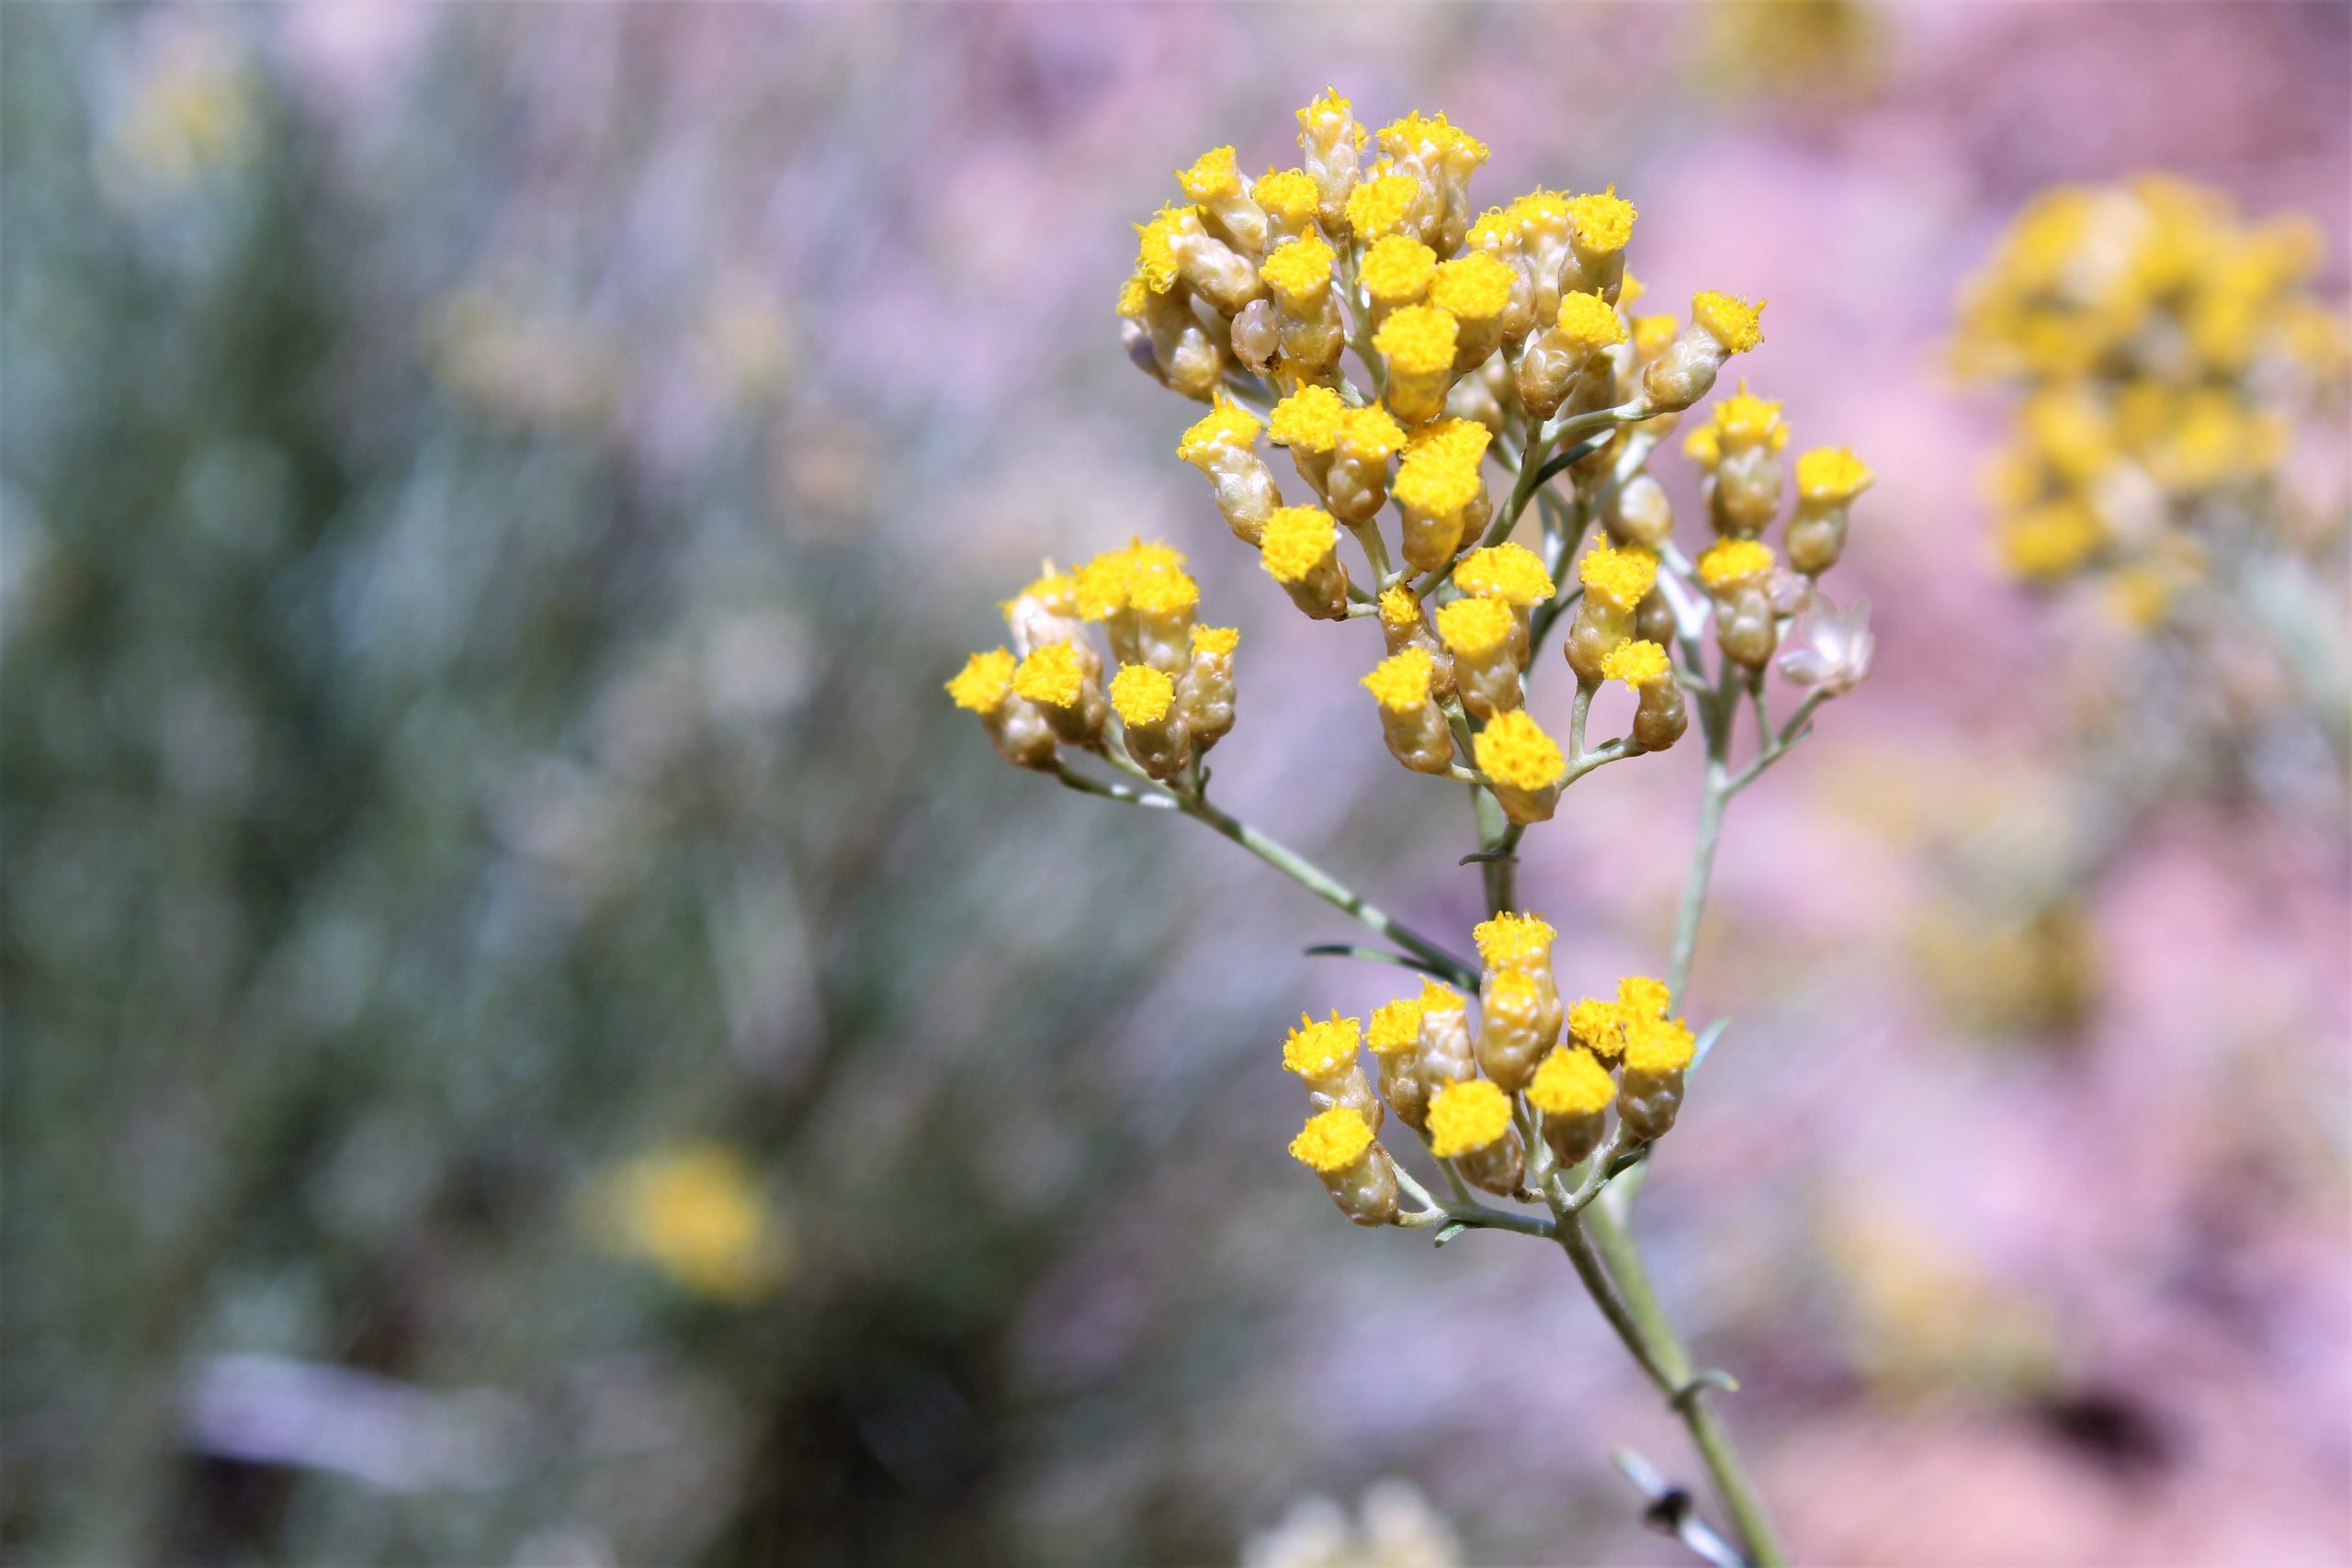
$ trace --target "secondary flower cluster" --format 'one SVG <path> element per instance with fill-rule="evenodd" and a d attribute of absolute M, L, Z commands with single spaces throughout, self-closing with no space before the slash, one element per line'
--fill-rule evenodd
<path fill-rule="evenodd" d="M 1589 997 L 1565 1008 L 1553 974 L 1553 927 L 1538 917 L 1503 914 L 1480 924 L 1475 932 L 1483 965 L 1475 1026 L 1467 998 L 1434 981 L 1373 1011 L 1369 1031 L 1355 1018 L 1303 1019 L 1283 1045 L 1283 1066 L 1304 1081 L 1316 1110 L 1290 1147 L 1293 1155 L 1322 1179 L 1340 1209 L 1360 1225 L 1391 1224 L 1402 1216 L 1397 1168 L 1377 1138 L 1390 1111 L 1469 1183 L 1495 1194 L 1529 1200 L 1526 1129 L 1543 1141 L 1554 1169 L 1565 1171 L 1589 1159 L 1608 1143 L 1613 1105 L 1621 1148 L 1660 1138 L 1673 1125 L 1696 1044 L 1690 1031 L 1669 1012 L 1665 983 L 1640 976 L 1622 980 L 1614 1000 Z M 1368 1046 L 1377 1065 L 1377 1091 L 1363 1070 L 1360 1051 Z"/>
<path fill-rule="evenodd" d="M 2245 520 L 2275 532 L 2282 526 L 2269 493 L 2301 423 L 2341 400 L 2348 355 L 2344 313 L 2312 291 L 2321 242 L 2306 218 L 2243 222 L 2222 193 L 2153 175 L 2118 186 L 2058 187 L 2028 206 L 1998 245 L 1964 298 L 1955 353 L 1963 374 L 2013 384 L 2022 394 L 2014 439 L 1992 473 L 2000 550 L 2010 571 L 2028 581 L 2104 578 L 2135 622 L 2165 620 L 2179 592 L 2205 574 L 2213 537 Z"/>

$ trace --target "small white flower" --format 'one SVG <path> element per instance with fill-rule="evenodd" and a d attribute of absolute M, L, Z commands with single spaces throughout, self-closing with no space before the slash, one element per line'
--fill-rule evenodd
<path fill-rule="evenodd" d="M 1794 684 L 1819 688 L 1826 695 L 1838 696 L 1851 691 L 1868 677 L 1874 651 L 1874 638 L 1868 626 L 1869 601 L 1860 599 L 1842 611 L 1826 595 L 1816 592 L 1805 616 L 1805 633 L 1810 646 L 1785 653 L 1778 663 L 1781 676 Z"/>

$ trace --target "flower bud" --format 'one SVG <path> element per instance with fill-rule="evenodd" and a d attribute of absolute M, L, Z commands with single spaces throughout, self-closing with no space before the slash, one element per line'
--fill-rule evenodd
<path fill-rule="evenodd" d="M 1629 1135 L 1646 1141 L 1663 1136 L 1673 1125 L 1682 1100 L 1684 1074 L 1693 1056 L 1695 1043 L 1690 1030 L 1678 1020 L 1636 1017 L 1626 1020 L 1623 1073 L 1618 1100 L 1619 1115 Z"/>
<path fill-rule="evenodd" d="M 1309 235 L 1316 222 L 1319 195 L 1313 178 L 1298 168 L 1277 171 L 1271 169 L 1251 185 L 1250 195 L 1266 215 L 1269 231 L 1267 254 L 1287 243 Z"/>
<path fill-rule="evenodd" d="M 1635 545 L 1656 553 L 1670 536 L 1673 524 L 1671 503 L 1664 488 L 1655 477 L 1645 472 L 1635 475 L 1612 496 L 1604 513 L 1604 524 L 1613 542 Z"/>
<path fill-rule="evenodd" d="M 1476 549 L 1460 561 L 1453 581 L 1469 597 L 1496 600 L 1510 607 L 1513 617 L 1512 660 L 1522 667 L 1529 655 L 1532 609 L 1552 600 L 1557 588 L 1539 557 L 1516 543 L 1507 543 Z"/>
<path fill-rule="evenodd" d="M 1363 1074 L 1358 1059 L 1361 1030 L 1360 1021 L 1333 1014 L 1326 1021 L 1318 1022 L 1303 1014 L 1300 1027 L 1288 1032 L 1283 1048 L 1283 1067 L 1303 1079 L 1317 1110 L 1342 1107 L 1357 1111 L 1374 1133 L 1379 1130 L 1385 1112 Z"/>
<path fill-rule="evenodd" d="M 1632 734 L 1636 744 L 1642 750 L 1656 751 L 1670 748 L 1689 728 L 1684 700 L 1665 649 L 1655 641 L 1631 639 L 1613 649 L 1602 661 L 1605 679 L 1623 681 L 1636 693 L 1637 706 Z"/>
<path fill-rule="evenodd" d="M 1564 276 L 1563 288 L 1595 294 L 1612 304 L 1618 301 L 1624 271 L 1624 252 L 1637 213 L 1632 204 L 1616 196 L 1613 184 L 1602 193 L 1580 195 L 1568 202 L 1571 276 Z"/>
<path fill-rule="evenodd" d="M 1533 265 L 1523 247 L 1515 202 L 1510 209 L 1492 209 L 1473 223 L 1464 238 L 1473 254 L 1485 254 L 1511 270 L 1511 283 L 1499 321 L 1503 342 L 1514 344 L 1523 341 L 1538 323 Z"/>
<path fill-rule="evenodd" d="M 1140 660 L 1172 679 L 1183 672 L 1191 659 L 1192 635 L 1199 597 L 1198 582 L 1180 570 L 1139 573 L 1128 595 L 1136 629 L 1135 642 Z"/>
<path fill-rule="evenodd" d="M 1657 560 L 1654 555 L 1638 547 L 1599 547 L 1588 552 L 1579 566 L 1579 581 L 1585 586 L 1563 650 L 1582 685 L 1596 685 L 1606 678 L 1602 665 L 1608 654 L 1632 635 L 1634 612 L 1656 586 Z"/>
<path fill-rule="evenodd" d="M 1179 457 L 1195 466 L 1211 479 L 1218 509 L 1235 536 L 1254 546 L 1260 543 L 1267 519 L 1283 502 L 1272 473 L 1253 447 L 1262 426 L 1248 411 L 1220 398 L 1209 413 L 1188 429 L 1176 450 Z"/>
<path fill-rule="evenodd" d="M 1155 289 L 1141 272 L 1130 279 L 1121 294 L 1117 313 L 1139 333 L 1150 350 L 1149 370 L 1175 390 L 1203 402 L 1210 401 L 1222 382 L 1226 351 L 1210 333 L 1190 304 L 1190 297 L 1170 262 L 1167 286 Z"/>
<path fill-rule="evenodd" d="M 1726 657 L 1749 670 L 1760 670 L 1770 661 L 1778 641 L 1777 619 L 1769 591 L 1775 558 L 1770 547 L 1754 539 L 1724 538 L 1702 552 L 1696 565 L 1699 581 L 1716 603 L 1717 639 Z"/>
<path fill-rule="evenodd" d="M 1271 375 L 1282 357 L 1283 345 L 1278 314 L 1271 299 L 1259 299 L 1248 305 L 1233 319 L 1229 341 L 1235 356 L 1250 372 L 1262 377 Z"/>
<path fill-rule="evenodd" d="M 1589 997 L 1580 999 L 1567 1010 L 1566 1031 L 1569 1043 L 1605 1062 L 1615 1061 L 1623 1053 L 1625 1010 L 1622 1003 Z"/>
<path fill-rule="evenodd" d="M 1123 665 L 1111 683 L 1108 699 L 1123 723 L 1125 746 L 1130 758 L 1155 780 L 1166 781 L 1181 775 L 1191 764 L 1193 754 L 1191 736 L 1176 703 L 1176 685 L 1170 676 L 1148 664 Z"/>
<path fill-rule="evenodd" d="M 1261 563 L 1301 609 L 1313 618 L 1344 620 L 1348 610 L 1348 575 L 1337 554 L 1337 524 L 1332 514 L 1318 508 L 1287 506 L 1275 509 L 1266 524 L 1261 542 Z"/>
<path fill-rule="evenodd" d="M 1605 1066 L 1587 1051 L 1565 1045 L 1551 1052 L 1538 1066 L 1526 1091 L 1528 1102 L 1540 1115 L 1540 1133 L 1562 1169 L 1576 1166 L 1593 1156 L 1604 1138 L 1608 1108 L 1616 1097 L 1617 1086 Z"/>
<path fill-rule="evenodd" d="M 1334 1108 L 1310 1118 L 1290 1146 L 1291 1154 L 1320 1178 L 1340 1211 L 1358 1225 L 1377 1226 L 1395 1223 L 1399 1208 L 1398 1186 L 1392 1160 L 1374 1140 L 1374 1130 L 1352 1109 Z"/>
<path fill-rule="evenodd" d="M 1235 692 L 1231 660 L 1238 640 L 1238 629 L 1194 626 L 1190 632 L 1190 659 L 1178 684 L 1177 702 L 1194 750 L 1204 752 L 1231 730 L 1235 722 Z"/>
<path fill-rule="evenodd" d="M 1552 973 L 1551 947 L 1555 934 L 1553 927 L 1540 917 L 1505 911 L 1477 924 L 1473 930 L 1488 985 L 1499 975 L 1514 972 L 1527 976 L 1535 986 L 1536 1030 L 1548 1042 L 1557 1037 L 1563 1023 L 1561 1002 Z"/>
<path fill-rule="evenodd" d="M 1488 975 L 1481 992 L 1481 1024 L 1477 1043 L 1478 1059 L 1487 1077 L 1507 1092 L 1516 1092 L 1530 1083 L 1538 1062 L 1555 1042 L 1559 1012 L 1556 993 L 1552 998 L 1551 1020 L 1555 1033 L 1545 1033 L 1544 997 L 1536 977 L 1524 970 L 1508 969 Z"/>
<path fill-rule="evenodd" d="M 1486 784 L 1510 821 L 1522 825 L 1548 819 L 1556 807 L 1566 763 L 1557 746 L 1521 708 L 1497 715 L 1474 739 L 1474 757 Z"/>
<path fill-rule="evenodd" d="M 1387 652 L 1392 655 L 1416 648 L 1430 655 L 1431 669 L 1430 695 L 1441 704 L 1456 694 L 1451 658 L 1430 626 L 1411 591 L 1399 582 L 1385 591 L 1378 602 L 1379 618 Z"/>
<path fill-rule="evenodd" d="M 1476 1079 L 1478 1071 L 1471 1033 L 1466 999 L 1448 987 L 1432 980 L 1425 981 L 1419 998 L 1420 1014 L 1417 1069 L 1426 1089 L 1431 1097 L 1449 1085 Z"/>
<path fill-rule="evenodd" d="M 1401 234 L 1425 243 L 1434 230 L 1438 206 L 1435 193 L 1413 175 L 1393 171 L 1376 174 L 1360 183 L 1347 200 L 1346 227 L 1367 247 L 1390 235 Z"/>
<path fill-rule="evenodd" d="M 1178 171 L 1176 177 L 1188 197 L 1199 206 L 1204 220 L 1224 241 L 1242 251 L 1253 254 L 1264 252 L 1268 238 L 1268 221 L 1265 212 L 1243 187 L 1233 146 L 1224 146 L 1204 153 L 1189 169 Z"/>
<path fill-rule="evenodd" d="M 1137 539 L 1123 549 L 1103 552 L 1080 566 L 1075 574 L 1077 610 L 1084 621 L 1103 623 L 1114 660 L 1119 663 L 1149 662 L 1145 647 L 1145 618 L 1136 609 L 1136 595 L 1140 588 L 1163 615 L 1179 617 L 1177 626 L 1189 623 L 1191 604 L 1197 603 L 1197 588 L 1182 572 L 1185 557 L 1163 544 L 1148 544 Z M 1080 650 L 1090 673 L 1099 673 L 1100 667 L 1090 648 Z M 1157 579 L 1182 578 L 1182 582 L 1154 587 Z M 1172 634 L 1181 645 L 1183 634 L 1180 628 Z M 1171 600 L 1184 601 L 1180 608 Z"/>
<path fill-rule="evenodd" d="M 1057 756 L 1057 740 L 1040 710 L 1012 691 L 1017 662 L 1010 650 L 1002 648 L 971 655 L 964 669 L 945 685 L 956 705 L 978 715 L 999 755 L 1018 767 L 1050 769 Z"/>
<path fill-rule="evenodd" d="M 1516 622 L 1510 605 L 1498 600 L 1465 597 L 1442 604 L 1436 613 L 1436 631 L 1451 656 L 1457 688 L 1464 707 L 1474 716 L 1486 720 L 1521 706 L 1524 699 L 1520 663 L 1513 653 Z"/>
<path fill-rule="evenodd" d="M 1327 93 L 1297 111 L 1303 170 L 1316 184 L 1318 195 L 1318 217 L 1325 230 L 1336 238 L 1348 233 L 1347 205 L 1359 179 L 1361 149 L 1367 134 L 1355 121 L 1350 101 L 1327 88 Z"/>
<path fill-rule="evenodd" d="M 1540 188 L 1515 200 L 1510 210 L 1516 220 L 1521 243 L 1536 284 L 1533 303 L 1538 322 L 1553 319 L 1564 292 L 1574 291 L 1563 286 L 1570 266 L 1569 235 L 1572 225 L 1568 199 L 1564 193 Z"/>
<path fill-rule="evenodd" d="M 1468 183 L 1476 170 L 1488 160 L 1487 145 L 1449 123 L 1442 113 L 1428 119 L 1414 112 L 1378 131 L 1378 143 L 1396 169 L 1412 175 L 1435 197 L 1435 210 L 1428 226 L 1418 232 L 1441 254 L 1451 255 L 1461 246 L 1470 221 Z"/>
<path fill-rule="evenodd" d="M 1312 234 L 1280 247 L 1261 265 L 1260 275 L 1277 304 L 1281 349 L 1286 371 L 1306 381 L 1318 380 L 1332 368 L 1345 346 L 1346 331 L 1331 279 L 1335 257 L 1330 245 Z"/>
<path fill-rule="evenodd" d="M 1383 238 L 1367 248 L 1358 267 L 1357 278 L 1369 302 L 1368 321 L 1375 331 L 1396 310 L 1424 300 L 1435 276 L 1437 260 L 1433 250 L 1408 235 L 1398 233 Z"/>
<path fill-rule="evenodd" d="M 1452 560 L 1464 543 L 1470 510 L 1485 492 L 1480 457 L 1446 443 L 1429 443 L 1408 451 L 1399 465 L 1392 491 L 1404 515 L 1401 541 L 1404 558 L 1413 571 L 1429 572 Z"/>
<path fill-rule="evenodd" d="M 1683 449 L 1707 470 L 1704 491 L 1713 525 L 1720 536 L 1753 537 L 1770 523 L 1778 512 L 1781 479 L 1778 455 L 1786 445 L 1790 430 L 1780 419 L 1781 404 L 1753 396 L 1743 379 L 1736 392 L 1715 406 L 1711 422 L 1690 434 Z"/>
<path fill-rule="evenodd" d="M 1655 588 L 1642 599 L 1635 610 L 1633 636 L 1665 646 L 1674 640 L 1679 634 L 1679 624 L 1671 603 L 1661 589 Z"/>
<path fill-rule="evenodd" d="M 1529 344 L 1519 364 L 1517 390 L 1532 419 L 1545 420 L 1557 412 L 1580 377 L 1607 349 L 1626 340 L 1627 328 L 1616 310 L 1594 293 L 1572 292 L 1559 298 L 1554 325 Z"/>
<path fill-rule="evenodd" d="M 1451 381 L 1457 338 L 1457 327 L 1452 315 L 1431 305 L 1406 306 L 1390 314 L 1374 335 L 1374 347 L 1385 357 L 1388 378 L 1384 401 L 1395 417 L 1406 425 L 1424 423 L 1441 415 Z"/>
<path fill-rule="evenodd" d="M 1070 643 L 1040 647 L 1021 660 L 1013 675 L 1014 695 L 1037 705 L 1054 734 L 1066 743 L 1091 748 L 1098 743 L 1109 712 L 1099 677 L 1088 670 Z"/>
<path fill-rule="evenodd" d="M 1763 302 L 1752 305 L 1733 296 L 1709 291 L 1694 296 L 1691 322 L 1645 371 L 1643 384 L 1645 403 L 1652 412 L 1673 412 L 1691 406 L 1711 389 L 1723 363 L 1732 355 L 1751 350 L 1762 342 L 1759 321 Z"/>
<path fill-rule="evenodd" d="M 1207 231 L 1198 208 L 1165 206 L 1143 230 L 1142 254 L 1156 262 L 1161 250 L 1173 260 L 1177 276 L 1222 315 L 1229 317 L 1266 293 L 1253 260 Z"/>
<path fill-rule="evenodd" d="M 1086 639 L 1084 624 L 1078 611 L 1077 581 L 1073 575 L 1057 572 L 1048 562 L 1045 572 L 1000 606 L 1007 622 L 1014 652 L 1023 655 L 1048 643 L 1069 642 L 1099 671 L 1099 658 Z"/>
<path fill-rule="evenodd" d="M 1289 448 L 1295 468 L 1320 498 L 1326 496 L 1328 479 L 1336 449 L 1340 424 L 1348 406 L 1331 388 L 1311 384 L 1298 388 L 1275 404 L 1270 414 L 1268 433 L 1272 444 Z"/>
<path fill-rule="evenodd" d="M 1336 423 L 1334 456 L 1327 475 L 1327 494 L 1332 513 L 1351 525 L 1374 521 L 1387 500 L 1389 477 L 1388 461 L 1407 443 L 1404 431 L 1388 411 L 1377 405 L 1345 410 Z"/>
<path fill-rule="evenodd" d="M 1430 287 L 1429 302 L 1451 314 L 1458 324 L 1453 370 L 1459 376 L 1487 362 L 1503 342 L 1505 316 L 1518 275 L 1507 262 L 1486 251 L 1474 251 L 1438 265 Z"/>
<path fill-rule="evenodd" d="M 1497 1085 L 1478 1078 L 1446 1086 L 1432 1097 L 1427 1116 L 1432 1153 L 1439 1158 L 1453 1160 L 1463 1178 L 1471 1184 L 1497 1195 L 1516 1194 L 1524 1173 L 1523 1147 L 1512 1122 L 1510 1100 Z"/>
<path fill-rule="evenodd" d="M 1375 1009 L 1370 1020 L 1365 1041 L 1379 1064 L 1378 1089 L 1389 1107 L 1408 1126 L 1418 1133 L 1425 1130 L 1430 1089 L 1422 1076 L 1419 1046 L 1423 1006 L 1418 998 L 1395 999 Z"/>
<path fill-rule="evenodd" d="M 1847 448 L 1819 448 L 1804 453 L 1796 466 L 1799 499 L 1785 538 L 1790 566 L 1812 578 L 1835 566 L 1846 545 L 1850 502 L 1873 482 L 1871 471 Z"/>
<path fill-rule="evenodd" d="M 1380 712 L 1385 739 L 1393 755 L 1409 770 L 1434 774 L 1447 773 L 1453 761 L 1453 739 L 1444 715 L 1431 697 L 1433 661 L 1425 649 L 1409 648 L 1385 660 L 1361 682 L 1373 693 Z"/>

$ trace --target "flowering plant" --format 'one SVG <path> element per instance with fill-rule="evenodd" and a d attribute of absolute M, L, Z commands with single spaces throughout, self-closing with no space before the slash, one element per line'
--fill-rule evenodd
<path fill-rule="evenodd" d="M 1613 189 L 1574 197 L 1544 188 L 1474 215 L 1467 186 L 1488 150 L 1442 116 L 1409 115 L 1369 134 L 1335 92 L 1299 110 L 1301 164 L 1245 178 L 1231 146 L 1212 150 L 1177 175 L 1184 196 L 1140 225 L 1137 264 L 1117 303 L 1129 355 L 1148 376 L 1209 408 L 1182 436 L 1176 455 L 1205 476 L 1223 520 L 1300 613 L 1319 621 L 1373 623 L 1384 652 L 1363 678 L 1387 749 L 1407 770 L 1467 786 L 1487 906 L 1471 963 L 1212 801 L 1205 756 L 1235 727 L 1237 630 L 1201 623 L 1198 587 L 1176 548 L 1138 540 L 1027 584 L 1004 605 L 1010 645 L 974 654 L 947 687 L 1008 760 L 1097 797 L 1194 818 L 1237 842 L 1374 931 L 1379 945 L 1336 949 L 1420 972 L 1419 990 L 1357 1018 L 1303 1019 L 1282 1049 L 1314 1111 L 1291 1148 L 1354 1223 L 1455 1235 L 1483 1227 L 1557 1243 L 1612 1328 L 1688 1429 L 1724 1505 L 1736 1545 L 1634 1455 L 1619 1462 L 1653 1495 L 1652 1518 L 1716 1562 L 1780 1562 L 1781 1550 L 1711 1398 L 1733 1381 L 1698 1369 L 1662 1309 L 1627 1223 L 1641 1174 L 1722 1026 L 1695 1031 L 1679 1016 L 1726 805 L 1804 737 L 1819 706 L 1861 682 L 1871 658 L 1865 604 L 1839 610 L 1816 591 L 1845 548 L 1851 506 L 1872 475 L 1848 449 L 1802 456 L 1780 555 L 1761 537 L 1782 515 L 1782 407 L 1739 388 L 1682 445 L 1702 469 L 1712 543 L 1686 556 L 1651 457 L 1733 357 L 1761 344 L 1761 302 L 1702 291 L 1688 319 L 1634 311 L 1644 291 L 1625 265 L 1636 209 Z M 1553 972 L 1554 927 L 1520 902 L 1517 851 L 1576 782 L 1600 767 L 1671 750 L 1696 716 L 1705 757 L 1699 826 L 1664 978 L 1637 976 L 1569 1006 Z M 1573 683 L 1562 744 L 1529 710 L 1531 677 L 1555 629 Z M 1597 696 L 1612 682 L 1634 694 L 1626 732 L 1596 743 L 1588 733 Z M 1812 645 L 1780 656 L 1780 676 L 1803 694 L 1775 718 L 1769 672 L 1800 617 Z M 1439 1173 L 1425 1183 L 1381 1139 L 1391 1114 Z M 1261 437 L 1287 450 L 1306 499 L 1293 504 L 1260 450 Z"/>

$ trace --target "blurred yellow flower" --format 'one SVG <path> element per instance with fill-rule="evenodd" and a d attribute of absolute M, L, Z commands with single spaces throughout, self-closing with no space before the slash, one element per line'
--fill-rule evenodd
<path fill-rule="evenodd" d="M 594 1206 L 600 1239 L 611 1251 L 650 1261 L 686 1291 L 716 1301 L 740 1303 L 768 1296 L 781 1282 L 787 1260 L 785 1240 L 751 1162 L 738 1150 L 713 1142 L 681 1145 L 627 1162 L 603 1179 Z"/>

